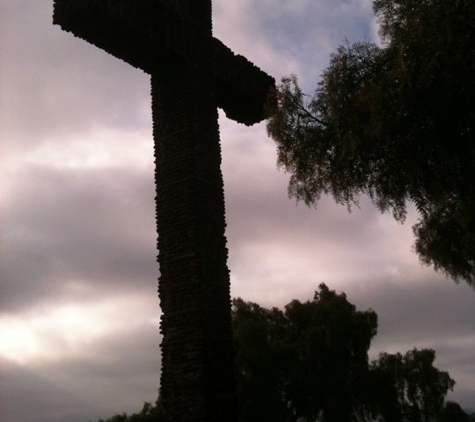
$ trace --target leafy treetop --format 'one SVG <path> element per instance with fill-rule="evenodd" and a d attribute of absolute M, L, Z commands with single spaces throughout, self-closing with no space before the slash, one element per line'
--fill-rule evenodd
<path fill-rule="evenodd" d="M 290 173 L 289 194 L 309 205 L 316 205 L 322 194 L 331 194 L 337 202 L 348 206 L 357 205 L 360 194 L 368 194 L 381 212 L 390 211 L 398 221 L 403 222 L 406 216 L 406 203 L 411 200 L 416 206 L 421 220 L 412 228 L 416 238 L 415 249 L 423 263 L 431 265 L 456 280 L 461 279 L 472 285 L 475 279 L 475 149 L 474 134 L 475 112 L 475 2 L 471 0 L 374 0 L 373 7 L 380 24 L 382 47 L 369 42 L 341 45 L 332 56 L 312 98 L 305 97 L 294 76 L 284 78 L 277 90 L 277 103 L 269 110 L 268 132 L 278 145 L 278 163 Z"/>

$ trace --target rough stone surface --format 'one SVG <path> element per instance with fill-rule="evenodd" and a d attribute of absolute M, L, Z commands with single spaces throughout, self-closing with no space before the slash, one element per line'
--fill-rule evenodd
<path fill-rule="evenodd" d="M 211 91 L 206 90 L 202 79 L 185 67 L 178 71 L 174 69 L 173 75 L 166 75 L 167 84 L 162 81 L 163 76 L 152 75 L 152 90 L 156 155 L 157 217 L 160 273 L 159 292 L 163 313 L 161 327 L 164 338 L 162 344 L 162 399 L 176 421 L 232 421 L 234 417 L 234 383 L 230 309 L 229 275 L 226 263 L 227 253 L 225 236 L 224 203 L 216 103 Z"/>
<path fill-rule="evenodd" d="M 54 23 L 151 75 L 152 91 L 153 132 L 155 145 L 157 206 L 156 211 L 160 271 L 159 290 L 162 311 L 161 330 L 163 335 L 162 354 L 161 392 L 163 403 L 173 422 L 232 422 L 236 420 L 235 388 L 230 307 L 230 290 L 225 231 L 225 212 L 217 107 L 222 107 L 230 118 L 251 125 L 264 117 L 264 104 L 275 81 L 243 57 L 235 54 L 212 36 L 211 13 L 211 0 L 54 0 Z"/>

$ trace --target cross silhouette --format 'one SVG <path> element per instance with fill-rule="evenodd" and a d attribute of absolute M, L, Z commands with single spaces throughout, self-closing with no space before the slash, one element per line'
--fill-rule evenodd
<path fill-rule="evenodd" d="M 161 400 L 172 422 L 193 421 L 232 421 L 236 419 L 235 387 L 230 306 L 230 291 L 225 232 L 224 199 L 217 107 L 221 107 L 229 118 L 249 126 L 264 119 L 264 105 L 275 81 L 243 57 L 235 54 L 212 35 L 211 0 L 54 0 L 54 22 L 66 30 L 151 75 L 153 127 L 155 149 L 156 213 L 160 272 L 159 294 L 162 311 L 161 323 L 162 345 Z"/>

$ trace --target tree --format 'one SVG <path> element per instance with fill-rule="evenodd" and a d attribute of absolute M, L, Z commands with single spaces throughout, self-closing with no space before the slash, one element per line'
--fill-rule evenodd
<path fill-rule="evenodd" d="M 234 341 L 236 349 L 236 357 L 238 401 L 238 420 L 250 422 L 266 420 L 281 421 L 287 420 L 289 410 L 282 399 L 281 392 L 285 381 L 282 377 L 282 368 L 287 366 L 291 357 L 284 339 L 286 333 L 287 321 L 282 311 L 276 308 L 266 309 L 256 304 L 245 302 L 241 299 L 234 299 L 232 308 Z"/>
<path fill-rule="evenodd" d="M 357 311 L 355 306 L 348 302 L 344 293 L 338 294 L 322 283 L 312 301 L 302 302 L 293 299 L 282 311 L 276 308 L 268 309 L 238 299 L 233 301 L 233 326 L 237 351 L 236 358 L 238 373 L 238 401 L 240 405 L 240 420 L 244 422 L 268 420 L 283 421 L 314 421 L 323 416 L 326 421 L 349 421 L 354 410 L 363 400 L 361 387 L 368 375 L 368 349 L 377 329 L 377 317 L 374 311 Z"/>
<path fill-rule="evenodd" d="M 278 145 L 278 163 L 290 173 L 289 194 L 309 205 L 316 205 L 322 194 L 331 194 L 339 204 L 357 205 L 360 194 L 368 194 L 382 212 L 389 211 L 401 223 L 405 219 L 407 201 L 413 201 L 421 218 L 413 228 L 416 239 L 415 249 L 423 263 L 430 265 L 456 280 L 461 279 L 472 285 L 475 279 L 475 147 L 474 138 L 475 108 L 475 57 L 472 50 L 475 43 L 475 2 L 468 0 L 437 1 L 431 0 L 374 0 L 373 7 L 379 21 L 382 46 L 366 42 L 340 46 L 332 56 L 328 67 L 324 72 L 313 97 L 308 100 L 299 87 L 295 76 L 284 78 L 277 90 L 277 103 L 270 111 L 267 130 Z"/>
<path fill-rule="evenodd" d="M 422 350 L 414 349 L 402 355 L 398 353 L 394 354 L 381 353 L 377 361 L 372 362 L 371 371 L 373 379 L 372 386 L 372 404 L 377 414 L 381 415 L 385 421 L 418 422 L 438 422 L 444 413 L 444 399 L 449 390 L 452 390 L 455 383 L 448 373 L 437 369 L 433 365 L 435 358 L 435 350 L 427 349 Z"/>
<path fill-rule="evenodd" d="M 294 300 L 285 306 L 284 311 L 276 308 L 266 309 L 256 304 L 237 299 L 233 301 L 233 328 L 235 339 L 238 388 L 239 422 L 247 422 L 269 420 L 283 422 L 344 421 L 427 422 L 446 422 L 442 417 L 452 410 L 444 406 L 445 395 L 455 384 L 447 372 L 441 371 L 434 366 L 435 352 L 429 349 L 414 349 L 403 354 L 381 353 L 377 360 L 369 363 L 368 352 L 371 342 L 377 331 L 377 315 L 373 310 L 360 311 L 348 301 L 344 293 L 338 294 L 322 283 L 312 301 L 302 302 Z"/>
<path fill-rule="evenodd" d="M 470 422 L 470 417 L 461 407 L 458 403 L 448 401 L 443 410 L 441 418 L 441 422 Z"/>
<path fill-rule="evenodd" d="M 145 402 L 140 412 L 128 416 L 125 412 L 121 414 L 117 414 L 107 419 L 108 420 L 101 419 L 97 422 L 170 422 L 169 418 L 167 418 L 166 414 L 162 406 L 159 396 L 154 404 L 148 403 L 150 402 Z"/>

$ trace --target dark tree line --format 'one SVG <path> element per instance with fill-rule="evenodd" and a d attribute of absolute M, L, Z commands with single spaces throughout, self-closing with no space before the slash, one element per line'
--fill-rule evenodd
<path fill-rule="evenodd" d="M 372 340 L 377 332 L 377 314 L 372 310 L 360 311 L 348 301 L 344 293 L 338 294 L 322 283 L 312 301 L 302 302 L 293 300 L 282 310 L 276 308 L 268 309 L 239 299 L 234 301 L 233 322 L 237 351 L 236 355 L 240 422 L 264 421 L 287 422 L 293 421 L 310 422 L 319 421 L 334 422 L 379 420 L 389 422 L 440 422 L 446 407 L 445 396 L 455 383 L 447 373 L 434 367 L 435 354 L 433 350 L 412 350 L 402 354 L 381 353 L 377 360 L 369 363 L 368 352 Z"/>
<path fill-rule="evenodd" d="M 236 353 L 236 366 L 238 386 L 238 409 L 240 422 L 316 422 L 367 422 L 372 421 L 397 422 L 470 422 L 469 416 L 457 404 L 445 401 L 446 393 L 454 387 L 454 381 L 447 373 L 434 367 L 435 351 L 428 349 L 414 349 L 402 354 L 381 353 L 378 359 L 370 362 L 368 356 L 371 341 L 377 333 L 377 315 L 373 310 L 360 311 L 348 301 L 344 293 L 338 294 L 322 283 L 311 301 L 303 302 L 294 299 L 282 309 L 274 308 L 268 309 L 256 304 L 237 299 L 233 301 L 233 328 Z M 140 413 L 131 415 L 121 414 L 102 422 L 167 422 L 158 400 L 155 404 L 146 403 Z"/>
<path fill-rule="evenodd" d="M 420 218 L 413 228 L 416 250 L 422 263 L 430 265 L 456 280 L 461 279 L 472 285 L 475 279 L 475 52 L 475 1 L 468 0 L 375 0 L 372 7 L 379 21 L 382 46 L 367 42 L 341 45 L 331 57 L 330 64 L 323 73 L 313 96 L 309 98 L 299 88 L 296 77 L 285 77 L 277 90 L 277 106 L 269 110 L 268 131 L 278 145 L 278 163 L 290 173 L 289 194 L 309 205 L 316 205 L 321 195 L 332 195 L 339 204 L 356 205 L 361 194 L 368 194 L 380 210 L 391 212 L 397 221 L 404 222 L 408 200 L 416 205 Z"/>

